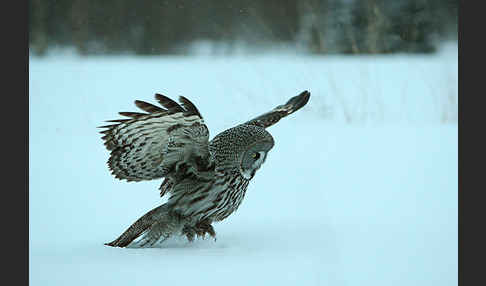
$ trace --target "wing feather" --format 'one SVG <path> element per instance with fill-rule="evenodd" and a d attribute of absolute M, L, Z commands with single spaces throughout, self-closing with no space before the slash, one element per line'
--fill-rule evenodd
<path fill-rule="evenodd" d="M 195 105 L 186 98 L 180 95 L 179 100 L 180 101 L 182 106 L 187 110 L 187 115 L 196 115 L 202 118 L 202 117 Z"/>
<path fill-rule="evenodd" d="M 120 115 L 133 118 L 137 118 L 144 115 L 148 115 L 146 113 L 132 112 L 119 112 Z"/>
<path fill-rule="evenodd" d="M 278 106 L 272 110 L 257 117 L 243 124 L 256 125 L 265 128 L 269 127 L 273 125 L 283 118 L 293 113 L 303 107 L 308 101 L 310 97 L 310 92 L 306 91 L 302 91 L 299 95 L 293 97 L 289 100 L 283 105 Z"/>
<path fill-rule="evenodd" d="M 106 148 L 111 151 L 108 163 L 109 169 L 116 178 L 131 181 L 151 180 L 168 176 L 176 176 L 180 164 L 185 164 L 184 172 L 191 168 L 196 169 L 201 168 L 196 164 L 207 164 L 209 155 L 208 146 L 209 132 L 200 113 L 193 104 L 185 98 L 181 101 L 181 105 L 164 96 L 157 94 L 156 98 L 165 109 L 143 101 L 135 100 L 135 105 L 147 113 L 129 112 L 119 112 L 130 119 L 119 119 L 109 121 L 118 123 L 100 127 L 106 129 L 101 131 Z"/>
<path fill-rule="evenodd" d="M 156 94 L 155 96 L 158 102 L 170 112 L 184 112 L 187 110 L 185 110 L 176 102 L 169 98 L 165 96 L 160 94 Z"/>
<path fill-rule="evenodd" d="M 165 110 L 159 107 L 143 101 L 137 100 L 135 100 L 135 105 L 139 108 L 149 113 L 153 113 L 165 111 Z"/>

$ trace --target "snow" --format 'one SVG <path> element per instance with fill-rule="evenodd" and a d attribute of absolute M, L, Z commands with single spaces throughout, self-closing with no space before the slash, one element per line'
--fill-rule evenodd
<path fill-rule="evenodd" d="M 66 54 L 41 58 L 31 57 L 29 65 L 29 186 L 29 278 L 32 285 L 378 285 L 457 285 L 457 195 L 458 189 L 457 48 L 449 48 L 435 56 L 414 56 L 322 57 L 279 55 L 222 57 L 151 57 L 117 56 L 82 57 Z M 175 239 L 161 248 L 143 249 L 123 249 L 104 246 L 144 213 L 162 203 L 158 191 L 159 181 L 128 183 L 113 179 L 106 165 L 108 156 L 96 128 L 106 120 L 119 118 L 117 111 L 136 111 L 132 101 L 138 99 L 155 103 L 153 96 L 156 92 L 175 98 L 183 94 L 196 104 L 210 129 L 211 136 L 269 110 L 304 90 L 309 90 L 312 94 L 308 105 L 268 129 L 277 143 L 250 184 L 245 199 L 237 212 L 224 221 L 216 224 L 217 240 L 207 239 L 189 243 L 182 239 Z"/>

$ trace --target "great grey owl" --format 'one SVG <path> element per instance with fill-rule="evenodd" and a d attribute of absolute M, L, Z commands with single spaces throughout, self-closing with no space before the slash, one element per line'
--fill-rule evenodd
<path fill-rule="evenodd" d="M 223 220 L 235 211 L 243 200 L 248 184 L 265 160 L 274 143 L 274 139 L 265 129 L 304 106 L 308 102 L 310 95 L 309 91 L 304 91 L 276 108 L 251 120 L 222 132 L 209 141 L 209 132 L 200 113 L 193 103 L 183 96 L 179 98 L 179 104 L 163 95 L 156 94 L 155 98 L 164 108 L 159 107 L 146 102 L 136 100 L 135 105 L 147 113 L 125 112 L 118 113 L 130 119 L 109 120 L 115 124 L 101 126 L 105 146 L 111 152 L 108 162 L 109 169 L 116 178 L 131 181 L 138 181 L 164 178 L 160 188 L 160 195 L 170 194 L 167 203 L 153 209 L 141 217 L 116 239 L 106 245 L 117 247 L 150 247 L 165 240 L 172 235 L 185 235 L 189 241 L 193 241 L 194 237 L 216 236 L 211 222 Z"/>

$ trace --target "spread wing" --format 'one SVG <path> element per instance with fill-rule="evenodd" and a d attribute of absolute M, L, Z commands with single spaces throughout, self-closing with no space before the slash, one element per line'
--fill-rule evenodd
<path fill-rule="evenodd" d="M 310 92 L 304 91 L 298 95 L 293 97 L 289 100 L 283 105 L 278 106 L 272 110 L 257 117 L 243 124 L 256 125 L 261 127 L 266 128 L 273 125 L 277 122 L 282 118 L 298 110 L 304 106 L 308 101 L 310 97 Z"/>
<path fill-rule="evenodd" d="M 120 112 L 119 114 L 130 118 L 128 119 L 109 120 L 115 124 L 99 127 L 106 129 L 99 133 L 105 134 L 102 138 L 106 147 L 111 153 L 108 161 L 109 169 L 116 178 L 131 181 L 151 180 L 169 176 L 173 177 L 180 173 L 202 168 L 208 164 L 209 157 L 208 146 L 209 131 L 204 122 L 203 118 L 193 103 L 184 97 L 179 98 L 180 104 L 159 93 L 154 96 L 164 108 L 142 101 L 135 101 L 136 106 L 146 113 L 130 112 Z"/>

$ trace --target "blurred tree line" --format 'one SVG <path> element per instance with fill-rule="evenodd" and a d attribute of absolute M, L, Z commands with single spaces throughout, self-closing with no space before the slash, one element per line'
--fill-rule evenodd
<path fill-rule="evenodd" d="M 192 43 L 200 40 L 224 44 L 228 52 L 232 51 L 238 42 L 254 47 L 280 46 L 300 49 L 313 53 L 391 53 L 398 52 L 425 53 L 434 52 L 439 41 L 452 39 L 457 41 L 458 1 L 445 0 L 272 0 L 126 0 L 29 0 L 29 45 L 32 52 L 42 55 L 52 46 L 74 46 L 80 54 L 107 53 L 117 53 L 156 54 L 187 53 Z"/>

